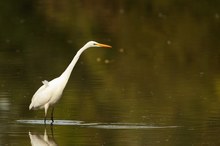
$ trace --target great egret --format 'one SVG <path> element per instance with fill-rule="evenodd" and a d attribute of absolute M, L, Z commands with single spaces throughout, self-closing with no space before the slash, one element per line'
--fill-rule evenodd
<path fill-rule="evenodd" d="M 31 103 L 29 107 L 29 110 L 34 109 L 43 109 L 43 107 L 45 111 L 44 122 L 46 125 L 46 118 L 48 109 L 51 105 L 52 109 L 51 114 L 51 124 L 53 124 L 54 120 L 53 118 L 54 106 L 58 101 L 61 97 L 64 89 L 67 83 L 73 69 L 83 51 L 91 47 L 100 47 L 111 48 L 111 46 L 95 42 L 96 41 L 90 41 L 87 43 L 78 51 L 69 65 L 62 74 L 58 77 L 50 81 L 45 80 L 41 82 L 44 84 L 36 91 L 32 98 Z"/>

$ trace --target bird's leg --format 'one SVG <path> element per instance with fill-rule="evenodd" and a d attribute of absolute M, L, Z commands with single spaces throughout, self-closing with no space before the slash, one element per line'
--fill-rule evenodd
<path fill-rule="evenodd" d="M 51 126 L 54 122 L 53 116 L 54 108 L 54 107 L 52 107 L 51 116 Z"/>
<path fill-rule="evenodd" d="M 44 123 L 46 126 L 46 120 L 47 112 L 49 105 L 47 104 L 43 107 L 45 108 L 45 112 Z"/>
<path fill-rule="evenodd" d="M 44 123 L 46 126 L 46 115 L 44 118 Z"/>

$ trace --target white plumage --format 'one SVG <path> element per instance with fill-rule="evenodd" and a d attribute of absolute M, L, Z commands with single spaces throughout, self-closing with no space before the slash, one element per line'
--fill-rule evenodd
<path fill-rule="evenodd" d="M 34 109 L 45 109 L 45 114 L 44 121 L 46 124 L 46 120 L 47 112 L 49 107 L 52 106 L 51 119 L 52 120 L 51 124 L 54 122 L 53 117 L 54 105 L 58 102 L 62 95 L 64 89 L 67 83 L 72 71 L 82 52 L 91 47 L 102 47 L 111 48 L 111 46 L 103 44 L 98 43 L 94 41 L 90 41 L 84 45 L 77 53 L 69 65 L 63 73 L 58 77 L 48 82 L 47 80 L 42 81 L 43 85 L 36 91 L 32 98 L 30 106 L 29 105 L 29 110 Z"/>

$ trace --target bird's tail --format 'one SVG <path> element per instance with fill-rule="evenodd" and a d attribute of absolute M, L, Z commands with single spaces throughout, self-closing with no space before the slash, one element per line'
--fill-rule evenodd
<path fill-rule="evenodd" d="M 31 105 L 30 103 L 29 110 L 31 110 L 33 106 L 32 107 L 32 103 Z"/>

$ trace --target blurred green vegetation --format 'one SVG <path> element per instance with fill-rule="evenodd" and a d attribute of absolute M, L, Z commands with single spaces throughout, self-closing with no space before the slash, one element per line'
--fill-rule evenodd
<path fill-rule="evenodd" d="M 215 0 L 211 1 L 205 0 L 197 1 L 153 0 L 116 0 L 109 1 L 97 0 L 90 1 L 86 0 L 64 0 L 60 1 L 50 0 L 39 0 L 33 1 L 24 0 L 20 1 L 4 1 L 0 3 L 1 30 L 0 37 L 0 69 L 1 92 L 7 92 L 11 102 L 11 114 L 9 118 L 15 119 L 20 118 L 36 118 L 43 117 L 43 111 L 29 112 L 28 108 L 32 95 L 44 79 L 51 80 L 62 73 L 78 49 L 89 40 L 93 40 L 114 46 L 112 50 L 92 49 L 83 54 L 70 79 L 61 102 L 55 109 L 55 117 L 62 119 L 74 119 L 92 121 L 115 122 L 137 122 L 160 123 L 167 125 L 201 125 L 210 126 L 204 119 L 220 115 L 219 105 L 220 101 L 220 72 L 219 67 L 220 57 L 220 1 Z M 190 139 L 201 139 L 192 132 Z M 204 131 L 211 130 L 204 127 Z M 186 146 L 188 142 L 184 139 Z"/>

